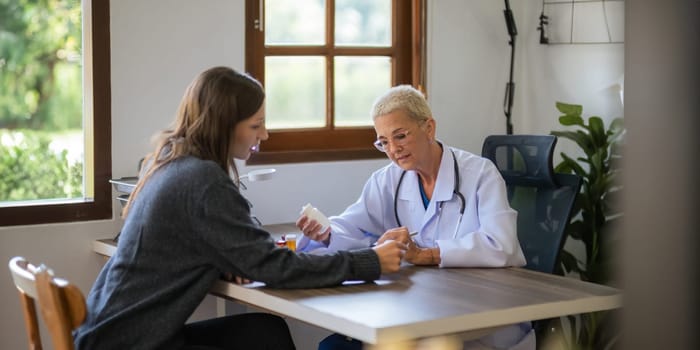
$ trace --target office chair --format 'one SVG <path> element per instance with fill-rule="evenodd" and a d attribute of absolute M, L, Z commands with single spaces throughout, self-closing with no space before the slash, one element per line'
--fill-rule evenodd
<path fill-rule="evenodd" d="M 551 135 L 492 135 L 485 139 L 482 150 L 482 156 L 491 160 L 497 167 L 505 180 L 511 207 L 518 212 L 517 225 L 518 237 L 527 262 L 525 268 L 548 273 L 555 273 L 557 270 L 559 255 L 565 240 L 565 229 L 570 220 L 570 216 L 582 182 L 579 175 L 554 173 L 552 165 L 553 153 L 557 138 Z"/>
<path fill-rule="evenodd" d="M 84 320 L 86 315 L 86 304 L 82 293 L 76 286 L 63 279 L 54 277 L 52 271 L 43 265 L 37 267 L 31 264 L 21 257 L 14 257 L 9 261 L 9 266 L 15 285 L 18 289 L 21 303 L 23 308 L 25 323 L 30 349 L 42 350 L 42 346 L 38 324 L 36 308 L 37 303 L 42 317 L 49 331 L 52 342 L 55 350 L 70 350 L 74 349 L 72 333 Z"/>

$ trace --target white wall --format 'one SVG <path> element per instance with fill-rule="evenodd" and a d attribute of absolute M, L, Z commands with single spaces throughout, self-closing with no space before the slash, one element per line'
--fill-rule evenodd
<path fill-rule="evenodd" d="M 438 121 L 439 136 L 449 143 L 478 154 L 485 135 L 505 132 L 505 118 L 503 110 L 504 90 L 508 79 L 510 59 L 509 39 L 503 13 L 503 2 L 488 0 L 432 0 L 429 7 L 429 97 L 434 114 Z M 515 88 L 512 121 L 515 133 L 548 134 L 551 130 L 562 130 L 558 122 L 559 113 L 554 106 L 557 101 L 584 105 L 584 115 L 598 115 L 608 123 L 612 118 L 624 116 L 617 86 L 622 82 L 624 71 L 624 46 L 620 44 L 578 45 L 539 45 L 538 19 L 541 9 L 541 2 L 532 0 L 512 0 L 511 4 L 517 28 L 514 78 Z M 559 146 L 568 153 L 576 151 L 573 145 L 567 145 L 568 140 L 559 140 Z"/>
<path fill-rule="evenodd" d="M 112 102 L 113 177 L 134 175 L 137 160 L 150 150 L 150 136 L 169 125 L 186 86 L 199 71 L 214 65 L 228 65 L 238 69 L 244 69 L 243 1 L 215 0 L 198 1 L 176 0 L 120 0 L 111 2 Z M 429 0 L 429 27 L 428 78 L 429 99 L 438 122 L 438 136 L 450 144 L 479 154 L 483 138 L 489 134 L 506 132 L 502 108 L 504 87 L 507 81 L 510 50 L 502 10 L 502 2 L 490 0 Z M 622 111 L 609 89 L 623 74 L 623 45 L 569 45 L 553 47 L 538 44 L 537 22 L 541 1 L 514 1 L 513 7 L 519 32 L 516 59 L 516 97 L 513 118 L 516 133 L 545 133 L 558 128 L 554 101 L 584 103 L 584 112 L 593 112 L 605 117 L 620 116 Z M 302 204 L 311 202 L 328 214 L 337 213 L 355 200 L 367 176 L 387 161 L 381 160 L 275 165 L 278 171 L 273 180 L 251 184 L 245 194 L 255 205 L 253 211 L 265 224 L 295 220 Z M 97 238 L 114 236 L 121 225 L 120 219 L 97 222 L 0 228 L 0 261 L 9 261 L 11 256 L 20 255 L 52 265 L 58 273 L 75 281 L 86 294 L 99 271 L 100 259 L 91 252 L 90 242 Z M 6 269 L 0 269 L 0 309 L 5 310 L 4 317 L 0 318 L 0 349 L 21 349 L 26 346 L 18 301 Z M 215 315 L 215 306 L 210 297 L 199 311 L 198 317 L 209 317 Z M 242 167 L 243 173 L 254 168 Z"/>

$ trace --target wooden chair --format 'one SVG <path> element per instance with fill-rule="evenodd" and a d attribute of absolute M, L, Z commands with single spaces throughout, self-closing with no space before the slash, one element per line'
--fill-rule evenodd
<path fill-rule="evenodd" d="M 84 320 L 86 315 L 86 304 L 82 293 L 76 286 L 63 279 L 54 277 L 53 272 L 44 265 L 37 267 L 31 264 L 22 257 L 14 257 L 9 261 L 9 266 L 15 285 L 19 292 L 20 299 L 23 309 L 26 329 L 29 340 L 29 350 L 41 350 L 42 346 L 36 311 L 36 305 L 38 305 L 42 318 L 49 331 L 52 342 L 55 350 L 63 350 L 74 349 L 72 333 Z"/>

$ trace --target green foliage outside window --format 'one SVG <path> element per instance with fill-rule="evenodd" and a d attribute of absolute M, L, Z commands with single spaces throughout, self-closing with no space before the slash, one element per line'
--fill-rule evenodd
<path fill-rule="evenodd" d="M 75 72 L 79 73 L 76 82 L 80 83 L 82 41 L 81 36 L 81 11 L 80 0 L 0 0 L 0 90 L 0 127 L 11 129 L 22 127 L 36 129 L 59 128 L 64 127 L 77 128 L 81 127 L 82 88 L 80 84 L 75 84 Z M 55 117 L 57 110 L 66 115 L 78 115 L 65 122 Z M 73 91 L 64 90 L 72 87 Z"/>
<path fill-rule="evenodd" d="M 54 141 L 68 133 L 81 136 L 83 115 L 82 60 L 82 17 L 81 0 L 0 0 L 0 201 L 11 201 L 81 197 L 83 193 L 82 178 L 82 160 L 69 160 L 72 153 L 82 158 L 83 141 L 80 136 L 71 138 L 64 149 L 58 149 Z"/>
<path fill-rule="evenodd" d="M 81 196 L 83 191 L 82 179 L 83 167 L 81 162 L 70 162 L 67 150 L 56 152 L 51 149 L 51 141 L 47 135 L 29 130 L 13 133 L 0 130 L 0 146 L 2 150 L 0 154 L 0 173 L 2 177 L 0 184 L 0 202 L 5 201 L 35 200 L 49 198 L 57 199 L 64 198 L 73 198 Z"/>

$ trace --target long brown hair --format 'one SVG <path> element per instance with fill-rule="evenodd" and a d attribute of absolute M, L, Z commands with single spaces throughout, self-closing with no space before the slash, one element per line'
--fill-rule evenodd
<path fill-rule="evenodd" d="M 238 172 L 233 159 L 229 152 L 229 147 L 234 128 L 240 122 L 251 117 L 261 107 L 265 96 L 261 84 L 250 76 L 227 67 L 213 67 L 199 74 L 190 84 L 181 100 L 173 126 L 157 134 L 154 139 L 156 146 L 155 151 L 147 156 L 143 162 L 147 169 L 140 177 L 123 212 L 123 217 L 127 216 L 130 207 L 143 185 L 157 170 L 176 159 L 186 156 L 191 156 L 216 162 L 221 168 L 237 177 Z"/>

